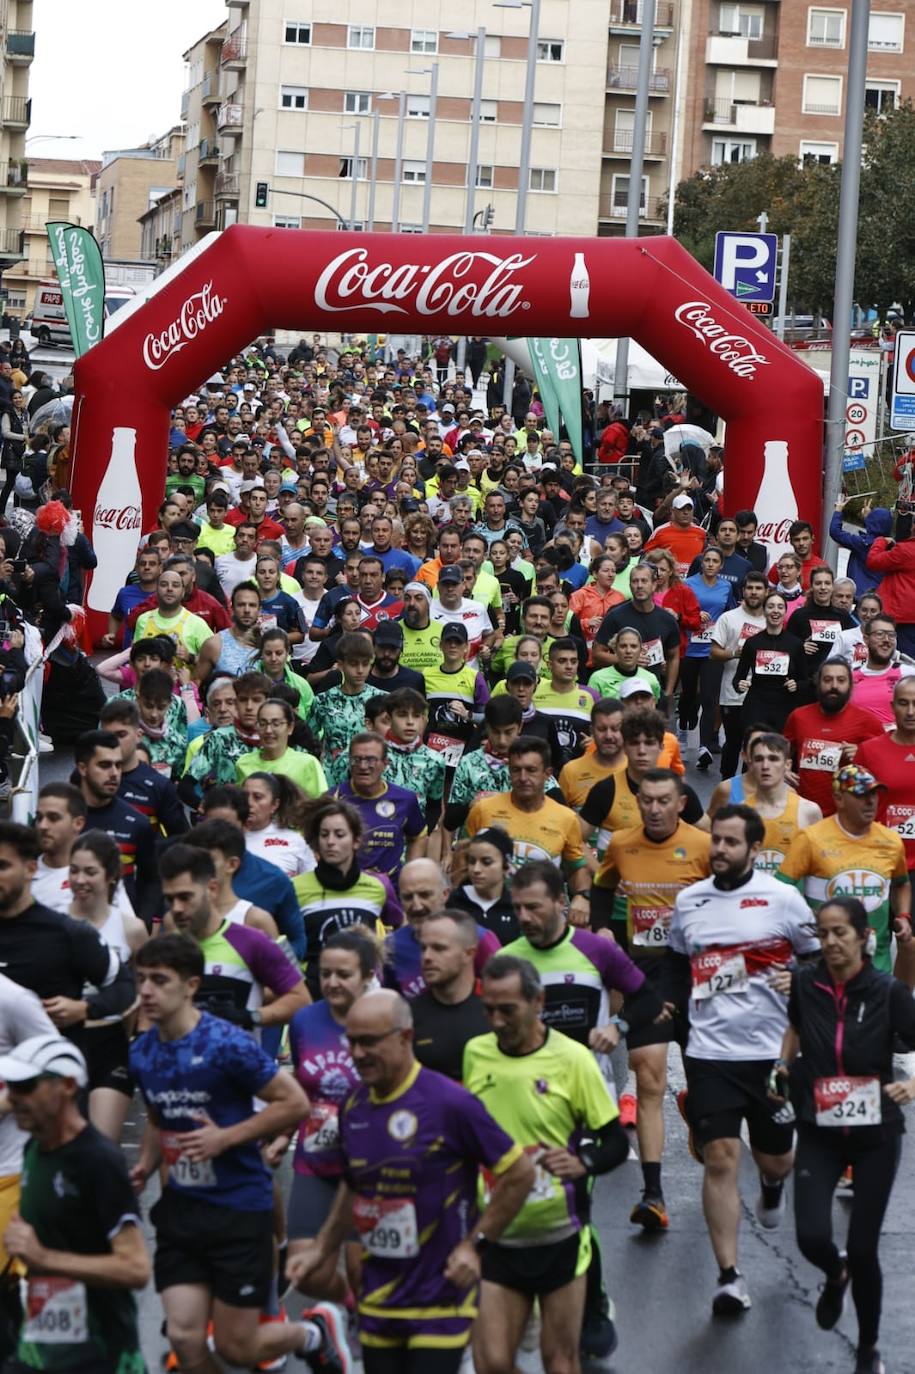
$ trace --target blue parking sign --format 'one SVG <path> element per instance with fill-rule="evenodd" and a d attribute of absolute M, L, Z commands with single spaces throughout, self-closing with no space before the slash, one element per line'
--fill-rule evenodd
<path fill-rule="evenodd" d="M 727 292 L 739 300 L 773 303 L 775 295 L 778 237 L 774 234 L 720 231 L 716 235 L 714 276 Z"/>

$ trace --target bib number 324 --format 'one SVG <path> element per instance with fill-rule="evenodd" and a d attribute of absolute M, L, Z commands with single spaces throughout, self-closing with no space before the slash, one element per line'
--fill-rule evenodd
<path fill-rule="evenodd" d="M 814 1086 L 814 1095 L 817 1126 L 826 1127 L 869 1126 L 881 1124 L 882 1118 L 880 1080 L 875 1077 L 816 1078 Z"/>

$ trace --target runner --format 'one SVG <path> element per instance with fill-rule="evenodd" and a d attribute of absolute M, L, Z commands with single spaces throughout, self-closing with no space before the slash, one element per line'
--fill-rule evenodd
<path fill-rule="evenodd" d="M 249 813 L 245 828 L 245 846 L 254 854 L 274 864 L 291 878 L 314 869 L 315 857 L 301 834 L 307 808 L 305 796 L 292 779 L 282 774 L 256 772 L 245 776 L 242 787 L 249 804 Z"/>
<path fill-rule="evenodd" d="M 724 665 L 718 698 L 725 738 L 720 759 L 721 776 L 726 778 L 736 773 L 742 732 L 742 714 L 743 698 L 734 685 L 734 675 L 745 641 L 767 628 L 762 609 L 768 586 L 764 571 L 755 571 L 747 574 L 743 581 L 741 603 L 735 608 L 722 613 L 710 633 L 710 658 Z"/>
<path fill-rule="evenodd" d="M 762 1227 L 777 1227 L 784 1209 L 784 1181 L 792 1167 L 792 1128 L 774 1121 L 766 1096 L 768 1075 L 780 1049 L 786 1023 L 786 999 L 769 983 L 770 972 L 797 954 L 804 956 L 816 950 L 808 907 L 797 893 L 788 897 L 776 879 L 755 869 L 754 862 L 766 836 L 763 822 L 753 809 L 739 803 L 719 809 L 711 826 L 710 877 L 687 888 L 676 897 L 662 984 L 674 1007 L 689 1006 L 689 1031 L 685 1061 L 687 1088 L 685 1111 L 704 1166 L 703 1201 L 706 1221 L 719 1272 L 712 1304 L 713 1315 L 738 1314 L 752 1305 L 746 1282 L 738 1268 L 739 1182 L 742 1122 L 746 1121 L 751 1151 L 761 1179 L 755 1211 Z"/>
<path fill-rule="evenodd" d="M 429 859 L 421 858 L 406 864 L 400 876 L 399 891 L 406 921 L 386 941 L 384 982 L 410 1001 L 420 994 L 425 986 L 421 971 L 422 953 L 419 936 L 424 921 L 434 913 L 438 913 L 446 907 L 448 898 L 448 882 L 441 866 Z M 478 939 L 474 965 L 477 976 L 481 973 L 489 957 L 499 951 L 498 937 L 478 923 L 477 930 Z"/>
<path fill-rule="evenodd" d="M 277 923 L 268 912 L 235 893 L 233 884 L 246 854 L 245 837 L 237 825 L 223 819 L 207 819 L 196 826 L 189 832 L 185 842 L 189 845 L 206 851 L 212 859 L 217 887 L 211 898 L 212 907 L 222 919 L 255 927 L 274 941 L 280 938 Z"/>
<path fill-rule="evenodd" d="M 856 758 L 860 766 L 870 771 L 883 786 L 880 791 L 877 816 L 880 822 L 898 833 L 904 844 L 910 881 L 915 898 L 915 682 L 904 679 L 896 684 L 893 696 L 894 729 L 861 745 Z"/>
<path fill-rule="evenodd" d="M 471 1092 L 418 1064 L 413 1055 L 410 1006 L 393 991 L 383 990 L 358 998 L 346 1017 L 346 1041 L 361 1082 L 339 1115 L 343 1179 L 329 1216 L 315 1239 L 302 1245 L 288 1267 L 296 1285 L 309 1291 L 312 1274 L 327 1266 L 355 1225 L 362 1243 L 362 1283 L 358 1305 L 358 1327 L 365 1374 L 458 1374 L 476 1314 L 481 1258 L 519 1212 L 534 1183 L 534 1166 Z M 484 1166 L 497 1181 L 482 1215 L 477 1215 L 478 1166 Z"/>
<path fill-rule="evenodd" d="M 5 1250 L 28 1268 L 25 1308 L 16 1355 L 4 1366 L 14 1374 L 37 1370 L 143 1371 L 134 1291 L 143 1290 L 150 1278 L 150 1264 L 135 1199 L 121 1150 L 84 1119 L 77 1100 L 89 1081 L 82 1053 L 68 1040 L 44 1033 L 23 1041 L 0 1058 L 0 1074 L 6 1085 L 16 1126 L 31 1137 L 25 1148 L 19 1214 L 7 1220 L 3 1240 Z"/>
<path fill-rule="evenodd" d="M 464 1054 L 464 1082 L 504 1127 L 514 1133 L 537 1171 L 523 1206 L 499 1242 L 483 1246 L 480 1315 L 474 1331 L 474 1367 L 482 1374 L 513 1369 L 535 1298 L 540 1303 L 541 1354 L 546 1374 L 577 1374 L 593 1233 L 590 1223 L 590 1185 L 594 1177 L 610 1171 L 628 1158 L 628 1142 L 610 1094 L 590 1051 L 543 1022 L 544 992 L 537 970 L 524 959 L 504 953 L 490 960 L 483 978 L 482 996 L 493 1031 L 470 1042 Z M 609 1355 L 617 1341 L 611 1327 Z"/>
<path fill-rule="evenodd" d="M 590 736 L 594 746 L 587 744 L 582 754 L 566 763 L 559 776 L 559 785 L 568 804 L 576 810 L 583 806 L 592 788 L 598 783 L 626 767 L 621 730 L 623 714 L 622 704 L 616 697 L 608 696 L 595 702 L 590 713 Z"/>
<path fill-rule="evenodd" d="M 259 1314 L 268 1301 L 273 1279 L 272 1181 L 256 1142 L 295 1128 L 307 1111 L 307 1098 L 290 1074 L 282 1073 L 247 1032 L 196 1008 L 193 1000 L 204 978 L 204 951 L 185 935 L 170 935 L 151 940 L 136 956 L 141 1010 L 153 1027 L 131 1046 L 130 1065 L 147 1105 L 148 1121 L 139 1159 L 130 1174 L 138 1192 L 164 1161 L 168 1179 L 149 1217 L 156 1229 L 155 1283 L 165 1310 L 168 1337 L 182 1370 L 213 1369 L 206 1342 L 210 1320 L 216 1353 L 228 1363 L 248 1368 L 293 1352 L 328 1374 L 349 1374 L 350 1358 L 338 1311 L 324 1304 L 302 1313 L 303 1321 L 259 1323 Z M 264 1105 L 255 1113 L 254 1097 Z"/>
<path fill-rule="evenodd" d="M 84 831 L 101 830 L 114 837 L 121 853 L 123 882 L 133 909 L 149 930 L 159 913 L 160 899 L 155 837 L 149 820 L 118 796 L 122 771 L 122 754 L 117 736 L 107 731 L 95 730 L 80 735 L 73 749 L 80 790 L 87 809 Z"/>
<path fill-rule="evenodd" d="M 500 827 L 494 826 L 479 831 L 465 847 L 462 858 L 468 881 L 454 888 L 448 898 L 448 905 L 471 912 L 478 923 L 494 934 L 501 945 L 517 939 L 520 933 L 508 883 L 509 874 L 513 857 L 513 846 L 510 836 Z"/>
<path fill-rule="evenodd" d="M 850 1283 L 859 1326 L 855 1374 L 883 1374 L 885 1367 L 877 1349 L 883 1284 L 878 1256 L 879 1236 L 899 1162 L 904 1124 L 901 1106 L 915 1099 L 915 1079 L 893 1082 L 893 1038 L 899 1035 L 910 1049 L 915 1049 L 915 1010 L 909 988 L 874 968 L 868 950 L 871 934 L 867 912 L 858 898 L 842 897 L 824 902 L 815 918 L 822 954 L 817 964 L 794 971 L 788 1010 L 789 1024 L 770 1078 L 770 1092 L 779 1106 L 789 1098 L 799 1125 L 795 1173 L 795 1211 L 798 1245 L 805 1257 L 827 1275 L 815 1311 L 819 1327 L 832 1330 L 841 1316 Z M 832 1197 L 847 1166 L 855 1171 L 846 1251 L 838 1249 L 832 1234 Z"/>
<path fill-rule="evenodd" d="M 87 808 L 81 791 L 63 781 L 44 784 L 39 793 L 35 819 L 35 828 L 41 849 L 31 887 L 33 899 L 42 905 L 64 913 L 68 911 L 71 899 L 69 876 L 70 858 L 73 846 L 84 830 L 87 813 Z M 112 903 L 126 914 L 133 915 L 133 908 L 120 880 Z"/>
<path fill-rule="evenodd" d="M 477 921 L 470 912 L 448 908 L 432 914 L 423 921 L 418 933 L 421 955 L 421 972 L 425 988 L 411 1003 L 414 1028 L 414 1048 L 419 1063 L 458 1082 L 462 1082 L 464 1049 L 469 1040 L 488 1031 L 489 1025 L 482 1003 L 476 992 L 475 963 L 479 941 Z"/>
<path fill-rule="evenodd" d="M 784 734 L 792 747 L 798 778 L 798 791 L 805 799 L 816 802 L 826 817 L 834 812 L 833 775 L 840 766 L 854 762 L 857 745 L 883 734 L 883 723 L 873 712 L 859 707 L 853 699 L 853 685 L 850 665 L 846 660 L 834 658 L 823 663 L 814 678 L 816 702 L 793 709 L 784 727 Z"/>
<path fill-rule="evenodd" d="M 764 731 L 755 731 L 747 744 L 748 769 L 743 778 L 740 798 L 757 811 L 765 823 L 765 836 L 762 848 L 755 861 L 755 868 L 775 875 L 781 867 L 796 833 L 822 820 L 822 813 L 816 803 L 801 799 L 786 781 L 791 748 L 784 736 Z M 711 820 L 721 805 L 728 804 L 730 798 L 720 797 L 724 784 L 713 795 L 708 814 Z"/>

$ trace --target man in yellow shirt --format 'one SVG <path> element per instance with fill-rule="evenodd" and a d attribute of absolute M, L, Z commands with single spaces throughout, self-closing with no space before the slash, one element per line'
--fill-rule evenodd
<path fill-rule="evenodd" d="M 594 748 L 565 764 L 560 774 L 559 785 L 569 805 L 577 810 L 584 804 L 592 787 L 626 765 L 621 732 L 622 706 L 617 698 L 607 697 L 595 703 L 592 710 L 590 731 Z"/>

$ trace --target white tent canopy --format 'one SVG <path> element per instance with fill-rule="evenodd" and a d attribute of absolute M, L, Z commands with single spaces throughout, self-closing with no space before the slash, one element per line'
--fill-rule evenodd
<path fill-rule="evenodd" d="M 629 340 L 628 389 L 641 389 L 659 391 L 678 391 L 686 388 L 659 362 L 634 340 Z M 581 339 L 583 385 L 593 389 L 601 385 L 614 386 L 617 345 L 617 338 Z M 498 347 L 528 376 L 533 376 L 526 341 L 519 339 L 492 338 L 491 342 Z"/>

